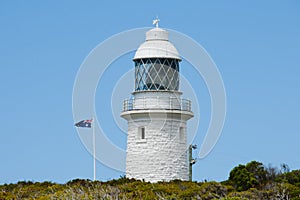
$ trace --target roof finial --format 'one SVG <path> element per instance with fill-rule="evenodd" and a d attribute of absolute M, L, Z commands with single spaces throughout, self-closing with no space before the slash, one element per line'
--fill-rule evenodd
<path fill-rule="evenodd" d="M 158 28 L 158 24 L 160 20 L 159 19 L 157 16 L 156 19 L 153 20 L 153 25 L 156 25 L 156 28 Z"/>

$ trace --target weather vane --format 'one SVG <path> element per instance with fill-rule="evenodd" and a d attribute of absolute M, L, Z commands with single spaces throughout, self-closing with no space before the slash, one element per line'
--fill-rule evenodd
<path fill-rule="evenodd" d="M 157 26 L 155 27 L 158 28 L 158 24 L 160 20 L 159 19 L 157 16 L 156 19 L 153 20 L 153 25 Z"/>

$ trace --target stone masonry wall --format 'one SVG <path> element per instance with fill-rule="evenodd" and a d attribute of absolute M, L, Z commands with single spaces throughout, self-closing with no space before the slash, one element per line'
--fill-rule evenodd
<path fill-rule="evenodd" d="M 178 119 L 152 118 L 144 117 L 146 118 L 134 119 L 130 119 L 128 122 L 127 155 L 126 160 L 126 177 L 138 179 L 152 182 L 173 180 L 175 179 L 188 180 L 188 166 L 186 132 L 186 121 Z M 145 127 L 145 139 L 141 139 L 139 132 L 139 127 Z"/>

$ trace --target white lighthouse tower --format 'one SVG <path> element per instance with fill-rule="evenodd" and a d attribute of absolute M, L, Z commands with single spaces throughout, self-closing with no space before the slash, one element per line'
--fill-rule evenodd
<path fill-rule="evenodd" d="M 124 101 L 124 107 L 121 116 L 128 121 L 127 153 L 126 160 L 126 177 L 138 179 L 152 182 L 163 181 L 168 181 L 176 179 L 189 180 L 189 165 L 187 153 L 187 121 L 194 116 L 191 110 L 191 101 L 180 98 L 182 93 L 179 90 L 179 63 L 181 59 L 178 52 L 172 43 L 168 39 L 168 32 L 158 27 L 158 20 L 155 20 L 156 27 L 150 30 L 146 34 L 146 41 L 138 48 L 133 59 L 135 66 L 135 89 L 130 99 Z"/>

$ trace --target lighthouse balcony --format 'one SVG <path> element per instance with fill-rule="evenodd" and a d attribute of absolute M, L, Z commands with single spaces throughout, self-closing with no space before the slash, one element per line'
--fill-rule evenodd
<path fill-rule="evenodd" d="M 143 97 L 131 99 L 128 99 L 124 100 L 123 105 L 123 112 L 134 110 L 179 110 L 191 112 L 191 101 L 187 99 L 185 99 L 174 97 L 161 97 L 157 96 L 157 97 Z"/>

